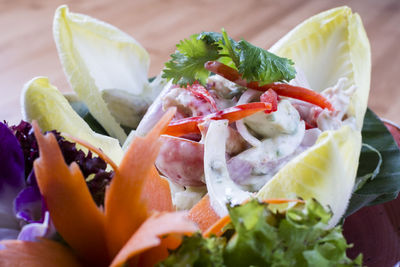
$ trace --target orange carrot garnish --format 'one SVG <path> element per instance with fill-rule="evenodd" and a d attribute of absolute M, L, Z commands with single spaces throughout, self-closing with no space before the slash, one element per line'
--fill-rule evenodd
<path fill-rule="evenodd" d="M 110 266 L 122 266 L 128 259 L 132 258 L 149 249 L 156 247 L 161 244 L 162 240 L 160 239 L 167 234 L 190 234 L 196 231 L 197 229 L 193 222 L 187 219 L 186 214 L 182 212 L 178 213 L 167 213 L 155 214 L 144 222 L 114 259 Z M 146 266 L 142 262 L 152 263 L 151 266 L 164 258 L 158 258 L 158 255 L 150 255 L 153 259 L 137 259 L 138 265 L 141 266 Z"/>
<path fill-rule="evenodd" d="M 201 231 L 205 231 L 206 230 L 212 225 L 220 219 L 220 216 L 218 216 L 210 204 L 209 195 L 205 195 L 189 212 L 188 217 L 197 224 Z"/>
<path fill-rule="evenodd" d="M 170 187 L 168 181 L 160 176 L 155 166 L 153 166 L 150 173 L 145 181 L 143 188 L 142 195 L 142 199 L 147 203 L 147 207 L 149 211 L 174 211 L 174 207 L 173 207 Z"/>
<path fill-rule="evenodd" d="M 100 266 L 104 265 L 109 259 L 107 251 L 104 227 L 104 217 L 102 213 L 95 204 L 89 191 L 84 178 L 78 166 L 74 161 L 69 168 L 64 159 L 55 137 L 53 134 L 42 135 L 36 122 L 33 122 L 36 138 L 39 145 L 40 157 L 34 163 L 34 169 L 39 187 L 40 191 L 44 198 L 51 215 L 52 220 L 57 230 L 79 256 L 88 262 Z"/>
<path fill-rule="evenodd" d="M 118 168 L 116 164 L 105 154 L 98 148 L 83 140 L 75 137 L 67 133 L 62 132 L 61 135 L 66 138 L 73 141 L 74 142 L 81 145 L 81 146 L 85 147 L 90 150 L 90 151 L 95 153 L 108 164 L 112 167 L 113 170 L 116 170 Z"/>
<path fill-rule="evenodd" d="M 159 151 L 160 145 L 159 137 L 165 130 L 176 111 L 171 109 L 167 113 L 145 137 L 136 137 L 129 146 L 120 165 L 116 171 L 112 181 L 107 191 L 105 198 L 106 233 L 109 252 L 113 258 L 149 215 L 147 208 L 141 197 L 146 178 L 150 175 L 154 167 L 154 163 Z"/>
<path fill-rule="evenodd" d="M 77 267 L 82 266 L 71 250 L 60 243 L 49 240 L 43 239 L 38 242 L 26 242 L 18 240 L 6 240 L 0 241 L 1 245 L 5 246 L 5 249 L 0 249 L 0 266 L 19 266 L 42 267 L 56 266 L 61 267 Z"/>

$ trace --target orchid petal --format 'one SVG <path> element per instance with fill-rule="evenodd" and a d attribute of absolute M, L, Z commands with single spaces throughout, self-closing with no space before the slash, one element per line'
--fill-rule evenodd
<path fill-rule="evenodd" d="M 0 169 L 1 167 L 0 176 L 0 193 L 5 184 L 21 189 L 24 184 L 24 159 L 22 150 L 17 139 L 6 125 L 0 122 Z"/>
<path fill-rule="evenodd" d="M 0 196 L 0 228 L 18 229 L 18 224 L 13 211 L 13 203 L 14 199 L 18 193 L 23 187 L 24 183 L 24 159 L 22 150 L 17 139 L 4 123 L 0 123 Z"/>
<path fill-rule="evenodd" d="M 43 237 L 51 237 L 51 235 L 55 234 L 55 228 L 52 226 L 50 218 L 49 212 L 45 212 L 43 223 L 31 223 L 24 226 L 19 234 L 17 239 L 19 240 L 28 241 L 38 241 L 38 238 Z"/>
<path fill-rule="evenodd" d="M 28 186 L 21 191 L 15 199 L 14 204 L 15 210 L 15 214 L 17 219 L 21 219 L 29 223 L 38 222 L 42 221 L 43 217 L 44 209 L 44 203 L 41 195 L 39 190 L 37 186 Z"/>

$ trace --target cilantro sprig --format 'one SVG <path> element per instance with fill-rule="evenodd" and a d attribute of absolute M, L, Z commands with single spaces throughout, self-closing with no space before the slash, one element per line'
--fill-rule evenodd
<path fill-rule="evenodd" d="M 198 81 L 205 86 L 207 78 L 211 72 L 204 68 L 204 64 L 209 61 L 219 61 L 237 70 L 241 74 L 243 79 L 250 81 L 256 81 L 261 85 L 267 84 L 280 81 L 289 81 L 295 77 L 296 73 L 293 61 L 289 59 L 280 57 L 261 48 L 257 47 L 242 39 L 237 42 L 228 36 L 223 28 L 222 33 L 212 32 L 203 32 L 199 34 L 192 35 L 189 39 L 182 40 L 176 47 L 175 53 L 171 55 L 171 60 L 166 63 L 162 77 L 182 86 L 186 86 Z"/>

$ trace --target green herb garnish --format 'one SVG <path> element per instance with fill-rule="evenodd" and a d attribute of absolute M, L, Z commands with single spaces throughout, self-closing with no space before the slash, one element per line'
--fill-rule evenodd
<path fill-rule="evenodd" d="M 168 80 L 172 80 L 174 84 L 185 86 L 192 84 L 197 81 L 204 85 L 210 72 L 204 68 L 204 64 L 209 61 L 219 61 L 238 70 L 243 79 L 250 81 L 257 81 L 261 85 L 281 81 L 289 81 L 295 77 L 296 72 L 293 66 L 294 64 L 292 60 L 275 55 L 261 48 L 255 46 L 242 39 L 237 42 L 228 36 L 226 32 L 222 28 L 222 33 L 210 32 L 204 32 L 200 34 L 193 35 L 188 39 L 182 41 L 176 45 L 177 49 L 175 53 L 171 55 L 172 59 L 165 64 L 165 68 L 162 77 Z"/>

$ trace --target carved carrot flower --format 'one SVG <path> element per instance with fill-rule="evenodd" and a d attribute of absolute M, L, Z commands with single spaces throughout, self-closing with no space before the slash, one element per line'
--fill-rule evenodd
<path fill-rule="evenodd" d="M 177 212 L 172 214 L 172 204 L 168 183 L 159 176 L 154 166 L 154 162 L 160 146 L 159 137 L 165 130 L 175 111 L 170 110 L 157 124 L 146 137 L 138 137 L 132 142 L 119 166 L 112 162 L 107 156 L 97 149 L 95 152 L 114 168 L 115 175 L 106 193 L 104 211 L 98 208 L 92 198 L 78 166 L 74 161 L 69 167 L 65 162 L 56 140 L 53 134 L 42 135 L 34 122 L 35 133 L 40 149 L 40 158 L 35 161 L 34 167 L 39 187 L 51 215 L 52 220 L 58 232 L 70 248 L 53 241 L 44 239 L 39 242 L 4 241 L 0 242 L 5 248 L 0 251 L 0 265 L 13 265 L 34 264 L 44 266 L 55 264 L 62 266 L 75 266 L 88 264 L 98 266 L 120 266 L 127 262 L 143 266 L 150 266 L 167 257 L 169 249 L 176 248 L 180 243 L 179 236 L 190 234 L 197 230 L 196 226 L 186 218 L 185 213 Z M 85 146 L 84 141 L 79 142 Z M 153 190 L 157 187 L 157 193 Z"/>

